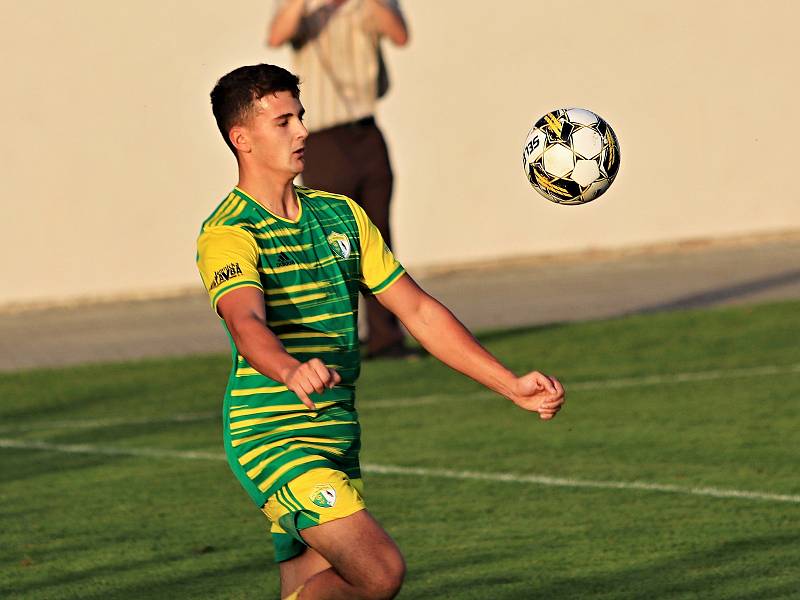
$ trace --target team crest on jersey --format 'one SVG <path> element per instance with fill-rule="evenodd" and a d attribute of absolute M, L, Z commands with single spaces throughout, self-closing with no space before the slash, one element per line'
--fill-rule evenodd
<path fill-rule="evenodd" d="M 336 501 L 336 492 L 332 486 L 328 484 L 320 484 L 315 487 L 309 497 L 312 503 L 322 508 L 330 508 L 334 506 Z"/>
<path fill-rule="evenodd" d="M 348 258 L 351 252 L 351 246 L 349 238 L 344 234 L 336 232 L 331 232 L 327 238 L 327 240 L 333 251 L 336 255 L 344 259 Z"/>

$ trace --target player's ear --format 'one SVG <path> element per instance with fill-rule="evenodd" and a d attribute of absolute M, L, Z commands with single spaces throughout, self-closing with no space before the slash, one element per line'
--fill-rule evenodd
<path fill-rule="evenodd" d="M 249 138 L 246 131 L 242 126 L 236 125 L 229 130 L 229 137 L 230 141 L 239 153 L 249 153 L 251 149 Z"/>

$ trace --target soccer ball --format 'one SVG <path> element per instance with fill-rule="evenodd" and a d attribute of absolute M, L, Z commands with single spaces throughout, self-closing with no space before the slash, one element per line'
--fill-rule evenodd
<path fill-rule="evenodd" d="M 589 110 L 578 108 L 553 110 L 537 121 L 528 133 L 523 150 L 523 165 L 527 177 L 533 188 L 547 199 L 558 204 L 577 205 L 592 201 L 605 192 L 613 181 L 619 169 L 620 159 L 619 145 L 616 136 L 610 126 L 600 117 Z"/>

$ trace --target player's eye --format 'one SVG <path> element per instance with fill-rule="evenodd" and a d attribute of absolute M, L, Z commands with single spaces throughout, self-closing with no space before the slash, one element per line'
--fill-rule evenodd
<path fill-rule="evenodd" d="M 288 124 L 288 120 L 282 120 L 284 121 L 280 121 L 278 124 L 279 127 L 286 127 Z"/>

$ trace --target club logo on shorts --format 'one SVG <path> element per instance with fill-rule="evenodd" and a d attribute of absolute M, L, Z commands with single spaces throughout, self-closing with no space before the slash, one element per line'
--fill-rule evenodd
<path fill-rule="evenodd" d="M 332 486 L 328 484 L 320 484 L 315 487 L 309 497 L 312 503 L 322 508 L 330 508 L 334 506 L 336 501 L 336 492 Z"/>
<path fill-rule="evenodd" d="M 345 259 L 348 258 L 351 252 L 351 248 L 350 241 L 346 235 L 332 231 L 327 238 L 328 243 L 335 254 L 340 257 Z"/>

